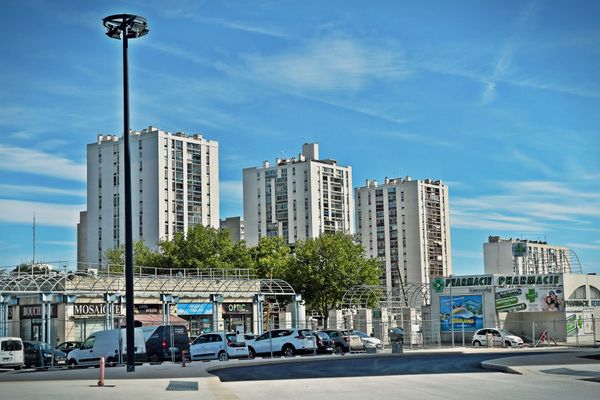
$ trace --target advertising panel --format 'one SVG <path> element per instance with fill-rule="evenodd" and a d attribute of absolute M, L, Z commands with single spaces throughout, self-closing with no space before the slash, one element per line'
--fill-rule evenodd
<path fill-rule="evenodd" d="M 459 331 L 463 329 L 464 324 L 464 331 L 474 331 L 483 328 L 483 306 L 482 295 L 459 295 L 455 296 L 440 296 L 440 332 L 448 332 L 452 331 L 452 323 L 454 326 L 454 330 Z"/>
<path fill-rule="evenodd" d="M 182 315 L 210 315 L 213 311 L 213 307 L 212 303 L 177 303 L 177 314 L 181 316 Z"/>
<path fill-rule="evenodd" d="M 496 310 L 499 312 L 531 312 L 554 311 L 554 312 L 563 311 L 565 305 L 564 298 L 564 294 L 560 286 L 549 285 L 545 286 L 527 286 L 495 288 L 495 298 Z"/>
<path fill-rule="evenodd" d="M 580 311 L 573 312 L 566 313 L 566 333 L 568 337 L 572 337 L 584 334 L 583 329 L 583 317 Z"/>

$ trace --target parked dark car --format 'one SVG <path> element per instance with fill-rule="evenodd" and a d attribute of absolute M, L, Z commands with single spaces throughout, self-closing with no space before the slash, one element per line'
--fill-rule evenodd
<path fill-rule="evenodd" d="M 335 349 L 334 342 L 327 333 L 321 331 L 319 332 L 313 332 L 316 338 L 317 344 L 317 353 L 322 354 L 328 354 L 333 353 Z"/>
<path fill-rule="evenodd" d="M 146 349 L 146 353 L 149 361 L 153 362 L 170 361 L 173 353 L 175 360 L 181 360 L 181 352 L 185 351 L 189 358 L 190 341 L 187 329 L 184 325 L 163 325 L 159 326 L 150 326 L 142 327 L 144 334 Z"/>
<path fill-rule="evenodd" d="M 46 368 L 52 366 L 59 366 L 66 365 L 66 360 L 67 356 L 64 352 L 55 349 L 47 343 L 36 341 L 23 341 L 25 358 L 24 363 L 26 367 L 39 367 Z"/>
<path fill-rule="evenodd" d="M 59 344 L 55 349 L 63 352 L 68 355 L 72 350 L 81 348 L 82 342 L 76 341 L 67 341 L 69 342 L 64 342 Z"/>

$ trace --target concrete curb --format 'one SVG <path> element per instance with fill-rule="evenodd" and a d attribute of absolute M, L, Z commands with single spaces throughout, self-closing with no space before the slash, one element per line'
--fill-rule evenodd
<path fill-rule="evenodd" d="M 484 361 L 480 363 L 481 367 L 485 369 L 503 372 L 513 374 L 521 375 L 525 375 L 525 373 L 514 367 L 509 366 L 500 364 L 496 364 L 492 362 L 488 361 Z"/>

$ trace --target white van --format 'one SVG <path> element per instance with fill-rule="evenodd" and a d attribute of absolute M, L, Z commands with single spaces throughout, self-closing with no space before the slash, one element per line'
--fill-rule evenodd
<path fill-rule="evenodd" d="M 72 350 L 68 355 L 67 362 L 69 366 L 80 366 L 99 365 L 100 361 L 100 357 L 104 357 L 107 365 L 115 365 L 120 361 L 119 352 L 121 348 L 121 360 L 125 363 L 127 350 L 126 329 L 122 329 L 117 329 L 98 331 L 89 336 L 83 343 L 79 349 Z M 134 328 L 135 339 L 134 358 L 136 362 L 141 362 L 146 361 L 146 351 L 143 330 L 140 328 Z"/>
<path fill-rule="evenodd" d="M 17 337 L 0 337 L 0 368 L 10 368 L 21 369 L 24 364 L 24 349 L 22 339 Z"/>

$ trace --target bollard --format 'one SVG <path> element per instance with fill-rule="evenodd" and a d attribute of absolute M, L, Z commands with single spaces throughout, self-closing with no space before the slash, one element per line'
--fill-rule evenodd
<path fill-rule="evenodd" d="M 105 365 L 105 361 L 104 357 L 100 357 L 100 380 L 99 380 L 97 385 L 100 387 L 103 387 L 104 385 L 104 381 Z"/>
<path fill-rule="evenodd" d="M 182 367 L 186 367 L 186 351 L 184 350 L 181 351 L 182 363 Z"/>

